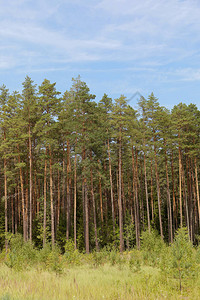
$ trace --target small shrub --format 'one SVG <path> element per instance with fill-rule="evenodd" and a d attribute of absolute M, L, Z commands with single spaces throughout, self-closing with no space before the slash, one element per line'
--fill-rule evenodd
<path fill-rule="evenodd" d="M 58 246 L 54 246 L 53 250 L 52 247 L 50 243 L 47 243 L 38 253 L 38 263 L 42 268 L 46 270 L 55 272 L 57 274 L 61 274 L 63 271 L 63 260 L 61 255 L 60 250 Z"/>
<path fill-rule="evenodd" d="M 141 269 L 141 265 L 142 263 L 140 254 L 138 250 L 134 251 L 132 251 L 130 255 L 129 263 L 129 267 L 131 271 L 135 272 L 139 272 Z"/>
<path fill-rule="evenodd" d="M 38 252 L 38 263 L 44 268 L 46 268 L 48 258 L 52 250 L 51 249 L 51 245 L 52 244 L 48 243 L 39 251 Z"/>
<path fill-rule="evenodd" d="M 103 265 L 106 261 L 105 252 L 101 251 L 97 252 L 98 251 L 94 251 L 93 254 L 93 265 L 96 267 Z"/>
<path fill-rule="evenodd" d="M 66 263 L 67 261 L 67 264 L 76 265 L 80 265 L 82 262 L 82 256 L 81 254 L 77 249 L 75 250 L 74 242 L 72 240 L 68 240 L 65 245 L 64 248 L 65 248 L 64 259 Z"/>
<path fill-rule="evenodd" d="M 46 266 L 49 271 L 53 271 L 54 272 L 58 275 L 60 275 L 63 271 L 63 266 L 62 257 L 61 257 L 59 249 L 56 246 L 49 254 L 47 259 Z"/>
<path fill-rule="evenodd" d="M 126 261 L 126 259 L 119 253 L 118 255 L 117 264 L 120 270 L 121 270 Z"/>
<path fill-rule="evenodd" d="M 182 228 L 177 231 L 173 244 L 169 247 L 169 251 L 167 256 L 165 260 L 165 272 L 167 272 L 169 276 L 178 279 L 179 283 L 179 288 L 181 292 L 182 289 L 182 285 L 185 279 L 194 279 L 198 274 L 198 270 L 197 265 L 195 259 L 195 251 L 191 242 L 190 242 L 188 233 L 187 228 Z"/>
<path fill-rule="evenodd" d="M 119 252 L 118 254 L 116 250 L 111 250 L 109 257 L 110 262 L 113 267 L 116 263 L 117 265 L 118 259 L 119 261 L 118 255 L 119 257 Z"/>
<path fill-rule="evenodd" d="M 6 294 L 4 295 L 0 298 L 0 300 L 11 300 L 12 299 L 10 295 L 8 294 Z"/>
<path fill-rule="evenodd" d="M 9 250 L 6 258 L 5 263 L 9 268 L 14 268 L 14 269 L 19 271 L 28 267 L 32 266 L 37 260 L 37 252 L 34 248 L 32 243 L 30 242 L 24 242 L 23 239 L 22 235 L 18 234 L 14 235 L 16 236 L 12 235 L 10 238 L 9 243 Z"/>
<path fill-rule="evenodd" d="M 143 258 L 146 264 L 148 264 L 152 266 L 155 266 L 159 264 L 160 259 L 160 255 L 162 251 L 163 248 L 165 248 L 165 245 L 163 241 L 156 231 L 153 230 L 152 229 L 150 233 L 147 229 L 147 231 L 143 232 L 141 236 L 141 248 L 143 256 Z"/>

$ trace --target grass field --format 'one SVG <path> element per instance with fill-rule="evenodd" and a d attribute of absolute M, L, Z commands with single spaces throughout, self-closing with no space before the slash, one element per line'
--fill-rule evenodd
<path fill-rule="evenodd" d="M 186 283 L 181 293 L 179 290 L 177 280 L 166 278 L 159 269 L 151 267 L 142 267 L 140 271 L 136 272 L 131 271 L 128 265 L 117 266 L 112 266 L 109 264 L 105 264 L 96 268 L 89 265 L 79 266 L 75 266 L 65 269 L 61 275 L 57 275 L 53 272 L 45 271 L 38 268 L 17 272 L 9 268 L 5 265 L 1 263 L 0 270 L 0 300 L 27 300 L 31 299 L 44 300 L 55 300 L 92 299 L 108 299 L 112 300 L 123 299 L 123 300 L 136 299 L 200 299 L 200 282 L 198 279 L 193 283 Z"/>
<path fill-rule="evenodd" d="M 143 234 L 142 242 L 140 250 L 134 249 L 120 253 L 116 248 L 106 247 L 97 252 L 94 251 L 88 254 L 75 250 L 72 241 L 66 241 L 65 253 L 61 253 L 60 249 L 56 246 L 52 248 L 50 244 L 46 244 L 44 248 L 40 249 L 36 249 L 30 242 L 23 243 L 23 237 L 19 235 L 14 237 L 10 241 L 10 247 L 7 253 L 3 250 L 0 254 L 0 300 L 88 300 L 99 300 L 103 299 L 107 300 L 156 299 L 189 299 L 196 300 L 200 299 L 200 247 L 194 247 L 188 238 L 188 232 L 183 227 L 177 234 L 174 243 L 170 245 L 165 244 L 154 232 L 147 232 Z"/>

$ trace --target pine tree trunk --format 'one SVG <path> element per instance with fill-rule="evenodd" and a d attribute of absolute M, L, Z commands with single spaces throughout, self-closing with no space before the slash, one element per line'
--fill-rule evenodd
<path fill-rule="evenodd" d="M 88 205 L 88 199 L 87 182 L 85 172 L 85 166 L 83 166 L 82 173 L 83 177 L 82 178 L 82 193 L 83 211 L 83 215 L 84 231 L 84 235 L 85 243 L 86 253 L 89 253 L 89 222 Z M 82 160 L 84 161 L 86 157 L 85 148 L 85 144 L 83 147 L 82 156 Z"/>
<path fill-rule="evenodd" d="M 200 225 L 200 206 L 199 191 L 198 178 L 198 174 L 197 165 L 196 156 L 194 160 L 195 168 L 195 177 L 196 185 L 197 201 L 198 210 L 199 222 L 199 227 Z"/>
<path fill-rule="evenodd" d="M 148 192 L 147 181 L 146 166 L 146 160 L 145 151 L 144 154 L 144 167 L 145 187 L 146 199 L 147 213 L 148 227 L 149 233 L 150 231 L 150 218 L 149 207 Z"/>
<path fill-rule="evenodd" d="M 160 232 L 161 237 L 163 240 L 163 232 L 162 223 L 161 208 L 160 191 L 159 175 L 158 172 L 157 159 L 157 155 L 155 143 L 155 137 L 154 140 L 154 147 L 155 163 L 155 168 L 156 178 L 157 192 L 158 204 L 159 216 Z"/>
<path fill-rule="evenodd" d="M 53 194 L 53 182 L 52 165 L 52 158 L 51 147 L 49 144 L 49 153 L 50 157 L 49 161 L 50 173 L 50 195 L 51 211 L 51 233 L 52 243 L 52 247 L 54 247 L 55 243 L 55 234 L 54 217 L 54 211 Z"/>
<path fill-rule="evenodd" d="M 177 223 L 178 225 L 177 216 L 176 201 L 175 194 L 175 190 L 174 185 L 175 187 L 174 173 L 174 169 L 173 154 L 173 149 L 171 152 L 171 167 L 172 183 L 172 187 L 173 203 L 173 217 L 174 223 L 173 221 L 174 227 L 174 232 L 177 228 Z"/>
<path fill-rule="evenodd" d="M 181 229 L 183 227 L 183 223 L 182 208 L 182 180 L 181 182 L 182 178 L 182 169 L 181 154 L 181 149 L 179 144 L 179 199 L 180 215 L 180 225 Z M 179 137 L 180 139 L 180 136 Z"/>
<path fill-rule="evenodd" d="M 104 194 L 103 192 L 104 196 L 104 200 L 105 199 L 104 203 L 105 207 L 104 213 L 105 223 L 106 229 L 108 226 L 108 202 L 109 204 L 108 197 L 108 189 L 106 188 L 104 188 Z M 108 174 L 107 173 L 106 158 L 104 161 L 104 174 Z"/>
<path fill-rule="evenodd" d="M 70 189 L 70 185 L 71 181 L 70 176 L 71 169 L 70 158 L 70 145 L 68 140 L 67 143 L 67 215 L 66 213 L 67 217 L 66 224 L 67 224 L 66 229 L 66 236 L 67 240 L 69 240 L 70 224 L 70 212 L 71 204 Z"/>
<path fill-rule="evenodd" d="M 85 212 L 85 191 L 84 176 L 82 179 L 82 202 L 83 216 L 83 220 L 84 236 L 84 241 L 86 241 L 86 223 L 85 219 L 86 221 Z"/>
<path fill-rule="evenodd" d="M 193 228 L 194 230 L 193 221 L 193 208 L 192 197 L 193 199 L 192 190 L 192 179 L 191 172 L 192 174 L 191 166 L 191 162 L 189 157 L 188 156 L 188 151 L 186 151 L 186 168 L 187 180 L 187 184 L 188 202 L 188 209 L 189 215 L 190 233 L 190 238 L 192 242 L 194 239 L 194 233 Z"/>
<path fill-rule="evenodd" d="M 142 159 L 140 162 L 141 167 L 140 170 L 140 178 L 138 178 L 138 187 L 140 188 L 137 190 L 141 192 L 139 193 L 138 191 L 138 197 L 140 193 L 139 201 L 140 203 L 141 218 L 142 220 L 142 229 L 145 230 L 145 226 L 144 222 L 145 224 L 144 217 L 144 197 L 143 193 L 145 188 L 143 185 L 143 181 L 142 164 Z M 136 153 L 136 165 L 138 165 L 138 161 L 137 150 Z"/>
<path fill-rule="evenodd" d="M 110 151 L 109 138 L 107 144 L 108 144 L 108 148 L 109 164 L 109 171 L 110 183 L 111 195 L 111 199 L 112 215 L 113 230 L 113 234 L 115 237 L 115 217 L 114 204 L 113 189 L 112 175 L 112 171 L 111 158 Z"/>
<path fill-rule="evenodd" d="M 76 172 L 77 172 L 76 170 L 77 166 L 76 168 L 77 161 L 76 163 L 77 159 L 77 155 L 75 152 L 74 165 L 74 246 L 76 251 L 77 247 L 77 222 L 76 218 L 77 204 L 77 194 L 76 196 L 77 190 L 77 176 Z M 77 144 L 77 139 L 76 142 Z M 76 149 L 75 150 L 76 152 Z"/>
<path fill-rule="evenodd" d="M 189 234 L 189 238 L 191 235 L 190 226 L 189 217 L 188 202 L 186 187 L 185 180 L 185 178 L 184 169 L 182 165 L 181 169 L 182 173 L 181 171 L 183 188 L 183 196 L 184 202 L 185 214 L 186 223 L 188 230 Z"/>
<path fill-rule="evenodd" d="M 84 182 L 84 186 L 85 198 L 85 241 L 86 253 L 89 254 L 89 219 L 88 202 L 88 197 L 87 182 L 85 178 Z"/>
<path fill-rule="evenodd" d="M 153 193 L 153 174 L 152 159 L 151 162 L 151 205 L 152 217 L 152 221 L 154 221 L 154 208 Z"/>
<path fill-rule="evenodd" d="M 121 128 L 120 126 L 120 130 L 119 135 L 120 133 L 119 140 L 119 190 L 118 197 L 119 215 L 119 220 L 120 238 L 120 252 L 122 252 L 124 251 L 124 247 L 123 230 L 123 219 L 122 202 L 122 177 L 121 179 L 122 171 L 121 172 L 122 164 L 122 147 L 121 132 Z"/>
<path fill-rule="evenodd" d="M 93 179 L 92 168 L 90 169 L 91 185 L 91 195 L 93 206 L 93 210 L 94 226 L 95 238 L 95 242 L 96 250 L 99 251 L 99 247 L 97 233 L 97 229 L 96 214 L 96 208 L 94 196 L 93 183 Z M 90 159 L 92 162 L 92 158 L 90 154 Z"/>
<path fill-rule="evenodd" d="M 25 214 L 27 229 L 27 241 L 29 237 L 29 215 L 28 211 L 29 203 L 29 192 L 28 188 L 29 182 L 28 170 L 27 168 L 25 179 L 25 187 L 26 185 L 25 192 Z"/>
<path fill-rule="evenodd" d="M 35 169 L 34 175 L 35 181 L 34 179 L 33 186 L 33 190 L 32 211 L 33 211 L 32 218 L 34 219 L 35 216 L 39 217 L 40 205 L 39 199 L 40 197 L 40 193 L 37 193 L 37 186 L 39 191 L 40 187 L 40 184 L 39 179 L 37 183 L 37 179 L 36 171 Z"/>
<path fill-rule="evenodd" d="M 18 223 L 18 185 L 17 178 L 15 178 L 15 194 L 14 209 L 14 232 L 17 233 Z"/>
<path fill-rule="evenodd" d="M 11 198 L 11 204 L 12 218 L 12 232 L 14 235 L 14 207 L 15 209 L 14 204 L 14 196 L 12 193 Z"/>
<path fill-rule="evenodd" d="M 46 201 L 47 197 L 47 161 L 45 156 L 44 176 L 44 212 L 43 227 L 43 247 L 45 246 L 46 242 L 46 217 L 47 213 L 46 211 L 47 205 Z M 47 155 L 47 148 L 46 150 L 46 157 Z"/>
<path fill-rule="evenodd" d="M 27 235 L 27 228 L 25 212 L 25 206 L 24 189 L 24 185 L 23 180 L 22 169 L 21 167 L 19 168 L 20 174 L 20 181 L 21 187 L 22 203 L 22 207 L 23 223 L 23 235 L 24 241 L 27 241 L 28 236 Z M 18 155 L 18 161 L 19 165 L 21 163 L 20 158 L 19 149 L 19 145 L 17 145 Z"/>
<path fill-rule="evenodd" d="M 169 179 L 168 173 L 167 156 L 167 152 L 165 149 L 165 161 L 166 177 L 167 188 L 167 192 L 168 206 L 167 204 L 168 212 L 168 224 L 169 238 L 169 242 L 172 243 L 173 241 L 173 228 L 172 219 L 171 202 L 170 194 Z M 164 144 L 166 148 L 166 143 L 164 140 Z"/>
<path fill-rule="evenodd" d="M 138 168 L 138 154 L 137 156 L 138 152 L 136 148 L 135 150 L 135 164 L 136 162 L 135 167 L 135 188 L 136 194 L 135 192 L 136 196 L 135 198 L 136 200 L 136 209 L 137 213 L 138 229 L 138 236 L 139 242 L 138 240 L 139 246 L 140 248 L 140 229 L 141 225 L 140 220 L 140 209 L 139 196 L 138 189 L 139 185 Z"/>
<path fill-rule="evenodd" d="M 8 230 L 8 204 L 7 187 L 7 173 L 6 175 L 7 167 L 7 162 L 5 157 L 4 159 L 4 189 L 5 205 L 5 246 L 6 252 L 7 254 L 8 246 L 7 236 Z"/>
<path fill-rule="evenodd" d="M 59 227 L 60 217 L 60 172 L 58 168 L 57 174 L 58 172 L 57 176 L 58 174 L 58 190 L 57 199 L 58 197 L 57 202 L 57 227 L 56 225 L 57 229 Z"/>
<path fill-rule="evenodd" d="M 30 123 L 29 124 L 29 165 L 30 171 L 29 169 L 30 181 L 29 193 L 30 192 L 29 198 L 30 196 L 29 201 L 30 214 L 29 219 L 30 225 L 29 232 L 29 236 L 31 242 L 32 240 L 32 153 L 31 138 Z"/>
<path fill-rule="evenodd" d="M 65 212 L 65 156 L 64 143 L 63 146 L 63 168 L 62 175 L 63 173 L 62 188 L 62 200 L 61 209 L 62 213 Z"/>
<path fill-rule="evenodd" d="M 130 178 L 130 174 L 128 172 L 128 196 L 129 210 L 131 217 L 131 222 L 134 223 L 134 222 L 133 207 L 131 206 L 133 206 L 131 194 Z"/>
<path fill-rule="evenodd" d="M 17 197 L 18 199 L 17 203 L 18 201 L 18 223 L 20 227 L 21 224 L 21 212 L 22 210 L 20 198 L 20 185 L 18 181 L 17 189 L 18 193 Z"/>
<path fill-rule="evenodd" d="M 124 193 L 124 187 L 123 172 L 123 168 L 121 168 L 121 175 L 122 189 L 122 202 L 123 214 L 123 218 L 125 221 L 126 215 L 126 199 Z"/>
<path fill-rule="evenodd" d="M 104 220 L 103 213 L 103 206 L 102 193 L 101 178 L 100 172 L 99 174 L 99 190 L 100 202 L 100 206 L 101 218 L 101 222 L 103 226 L 103 220 L 104 222 L 103 218 Z"/>
<path fill-rule="evenodd" d="M 140 230 L 139 213 L 138 195 L 137 180 L 137 173 L 135 169 L 134 149 L 132 145 L 132 161 L 133 179 L 133 185 L 134 203 L 134 207 L 135 219 L 136 243 L 137 249 L 141 248 L 140 247 Z"/>
<path fill-rule="evenodd" d="M 191 183 L 192 199 L 192 206 L 193 214 L 194 216 L 192 220 L 192 224 L 193 228 L 194 236 L 198 233 L 198 217 L 197 202 L 197 198 L 195 182 L 195 177 L 194 170 L 195 172 L 192 159 L 191 157 Z"/>

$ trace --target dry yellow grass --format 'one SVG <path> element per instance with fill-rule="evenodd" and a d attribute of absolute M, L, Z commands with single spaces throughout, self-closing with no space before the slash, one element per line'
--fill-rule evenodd
<path fill-rule="evenodd" d="M 158 269 L 144 266 L 140 272 L 135 273 L 130 270 L 127 265 L 121 267 L 117 266 L 111 266 L 107 264 L 98 268 L 94 268 L 88 265 L 65 269 L 63 275 L 57 275 L 53 273 L 34 268 L 25 271 L 17 272 L 8 268 L 6 265 L 0 264 L 0 299 L 7 300 L 74 300 L 72 299 L 81 300 L 101 300 L 103 299 L 108 300 L 155 299 L 199 299 L 200 291 L 197 282 L 195 287 L 185 288 L 181 295 L 178 289 L 177 282 L 171 281 L 168 282 L 160 273 Z"/>

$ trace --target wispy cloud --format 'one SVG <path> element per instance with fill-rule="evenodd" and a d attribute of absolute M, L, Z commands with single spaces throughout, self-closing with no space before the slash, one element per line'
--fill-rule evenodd
<path fill-rule="evenodd" d="M 143 0 L 139 1 L 135 0 L 43 0 L 12 0 L 6 1 L 0 0 L 0 81 L 4 76 L 4 70 L 16 73 L 29 71 L 34 73 L 63 72 L 83 73 L 90 82 L 95 82 L 94 73 L 96 78 L 96 84 L 99 88 L 104 86 L 108 91 L 130 93 L 136 90 L 148 90 L 148 86 L 153 85 L 156 89 L 159 85 L 184 82 L 185 83 L 196 82 L 200 80 L 200 64 L 199 60 L 200 38 L 200 2 L 196 0 Z"/>
<path fill-rule="evenodd" d="M 200 43 L 200 37 L 196 34 L 200 28 L 199 16 L 200 10 L 200 5 L 197 1 L 191 0 L 179 1 L 181 0 L 162 0 L 157 2 L 146 0 L 140 2 L 133 0 L 117 0 L 87 1 L 83 2 L 61 1 L 56 2 L 44 0 L 30 1 L 22 0 L 17 2 L 13 0 L 8 5 L 3 1 L 0 2 L 2 6 L 0 26 L 0 39 L 11 43 L 16 46 L 20 46 L 33 51 L 38 54 L 38 63 L 40 63 L 41 52 L 43 52 L 45 57 L 53 58 L 57 55 L 61 55 L 66 62 L 81 61 L 136 61 L 144 64 L 144 59 L 147 64 L 153 61 L 158 63 L 162 60 L 163 64 L 169 63 L 177 59 L 191 55 L 191 48 L 194 43 Z M 78 9 L 84 7 L 92 10 L 93 14 L 89 21 L 76 11 L 72 11 L 72 5 L 77 5 Z M 73 24 L 74 28 L 71 27 L 67 20 L 69 18 L 75 20 Z M 188 44 L 183 48 L 184 39 L 188 39 Z M 84 26 L 88 21 L 90 28 Z M 67 13 L 66 20 L 62 17 Z M 93 22 L 96 16 L 96 23 Z M 88 13 L 87 17 L 90 18 Z"/>
<path fill-rule="evenodd" d="M 189 82 L 194 81 L 200 81 L 200 68 L 196 69 L 192 68 L 184 68 L 182 69 L 178 69 L 174 71 L 173 70 L 173 74 L 177 77 L 177 80 Z"/>
<path fill-rule="evenodd" d="M 140 50 L 140 55 L 138 55 L 139 60 L 145 51 L 150 60 L 156 56 L 161 56 L 164 64 L 165 62 L 164 55 L 168 59 L 175 61 L 181 57 L 179 56 L 190 56 L 191 50 L 195 44 L 200 44 L 200 35 L 199 37 L 200 23 L 199 19 L 200 11 L 200 2 L 189 0 L 180 1 L 180 0 L 167 0 L 154 1 L 144 0 L 139 2 L 130 0 L 120 0 L 116 1 L 112 0 L 108 1 L 104 0 L 97 4 L 96 9 L 104 11 L 111 16 L 111 22 L 103 27 L 103 36 L 115 37 L 114 38 L 118 36 L 125 46 L 132 46 L 132 50 L 135 51 L 135 48 Z"/>

